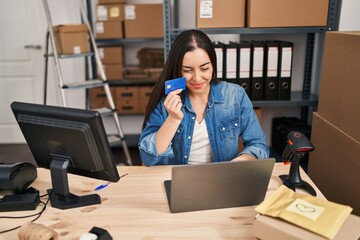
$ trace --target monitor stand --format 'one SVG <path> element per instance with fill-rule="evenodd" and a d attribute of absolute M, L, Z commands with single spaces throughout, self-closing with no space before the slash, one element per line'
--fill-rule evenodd
<path fill-rule="evenodd" d="M 69 188 L 67 172 L 67 169 L 72 158 L 65 157 L 61 157 L 57 156 L 52 159 L 50 166 L 52 185 L 52 189 L 49 189 L 48 192 L 49 197 L 52 207 L 62 209 L 68 209 L 97 204 L 101 204 L 101 199 L 99 195 L 95 194 L 80 196 L 75 195 L 69 192 Z"/>

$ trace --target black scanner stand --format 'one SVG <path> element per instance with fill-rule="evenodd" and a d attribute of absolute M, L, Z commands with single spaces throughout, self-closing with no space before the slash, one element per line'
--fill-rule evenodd
<path fill-rule="evenodd" d="M 39 193 L 38 191 L 32 188 L 28 188 L 31 192 L 20 193 L 12 195 L 6 195 L 1 199 L 0 200 L 0 212 L 17 211 L 31 210 L 35 210 L 40 202 L 40 198 Z"/>
<path fill-rule="evenodd" d="M 285 149 L 282 155 L 283 162 L 290 162 L 291 160 L 291 165 L 290 170 L 288 175 L 280 175 L 279 177 L 282 181 L 284 185 L 294 191 L 298 188 L 302 188 L 310 194 L 316 197 L 316 192 L 314 188 L 308 183 L 302 180 L 299 172 L 300 164 L 301 159 L 305 156 L 305 154 L 310 152 L 315 149 L 311 142 L 307 138 L 307 137 L 300 132 L 293 131 L 288 134 L 287 144 Z"/>
<path fill-rule="evenodd" d="M 4 195 L 0 200 L 0 212 L 16 211 L 31 210 L 35 210 L 40 202 L 39 191 L 32 187 L 29 187 L 33 181 L 37 178 L 37 171 L 36 166 L 32 164 L 27 162 L 18 162 L 16 163 L 0 163 L 0 195 Z M 12 192 L 12 194 L 7 195 L 2 193 L 2 191 L 6 192 Z"/>
<path fill-rule="evenodd" d="M 308 183 L 307 182 L 302 180 L 299 171 L 299 166 L 302 156 L 298 156 L 300 155 L 296 153 L 292 161 L 289 173 L 289 175 L 281 175 L 278 177 L 282 180 L 283 184 L 295 192 L 296 188 L 303 189 L 313 196 L 316 196 L 316 192 L 314 188 Z"/>

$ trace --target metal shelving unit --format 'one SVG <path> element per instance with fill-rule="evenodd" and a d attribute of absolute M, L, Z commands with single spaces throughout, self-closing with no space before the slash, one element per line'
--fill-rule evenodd
<path fill-rule="evenodd" d="M 124 47 L 127 45 L 132 44 L 149 43 L 160 42 L 164 40 L 163 38 L 137 38 L 131 39 L 123 38 L 120 38 L 116 39 L 95 39 L 96 45 L 97 47 L 114 46 L 120 46 Z M 109 81 L 109 85 L 112 86 L 151 86 L 155 84 L 155 81 L 151 80 L 145 80 L 147 79 L 142 80 L 124 79 L 120 79 L 118 80 L 113 80 Z M 87 10 L 87 14 L 92 30 L 93 28 L 92 4 L 91 4 L 93 0 L 83 0 L 86 2 Z M 91 61 L 91 67 L 92 75 L 96 77 L 96 64 L 94 58 L 92 58 Z"/>
<path fill-rule="evenodd" d="M 311 93 L 311 87 L 313 68 L 312 70 L 315 44 L 315 35 L 317 34 L 322 41 L 320 44 L 323 45 L 324 36 L 326 31 L 334 31 L 338 30 L 339 20 L 342 0 L 329 0 L 328 18 L 328 22 L 327 26 L 317 27 L 302 27 L 266 28 L 221 28 L 199 29 L 208 34 L 278 34 L 307 34 L 306 52 L 303 87 L 302 91 L 291 92 L 291 99 L 286 101 L 253 101 L 254 107 L 301 107 L 301 119 L 307 122 L 308 116 L 308 106 L 317 106 L 319 97 Z M 187 30 L 180 28 L 178 23 L 179 15 L 179 4 L 178 0 L 163 0 L 164 20 L 164 49 L 165 59 L 166 59 L 171 47 L 173 39 L 181 32 Z"/>
<path fill-rule="evenodd" d="M 150 43 L 159 43 L 161 44 L 164 39 L 162 38 L 120 38 L 116 39 L 95 39 L 96 47 L 107 47 L 120 46 L 125 48 L 129 46 L 133 46 L 137 44 Z M 140 86 L 152 86 L 155 84 L 155 80 L 143 79 L 120 79 L 116 80 L 111 80 L 107 82 L 110 87 L 117 87 Z M 93 15 L 93 4 L 94 0 L 82 0 L 85 2 L 87 14 L 91 29 L 94 29 L 93 22 L 94 22 Z M 137 144 L 141 129 L 139 129 L 139 133 L 129 133 L 124 135 L 126 139 L 129 147 L 137 147 Z M 97 75 L 95 58 L 91 57 L 89 61 L 85 63 L 87 67 L 86 73 L 95 76 Z M 90 99 L 87 93 L 87 105 L 90 105 Z M 128 116 L 126 115 L 117 114 L 122 118 Z M 137 116 L 140 114 L 134 114 L 130 116 Z M 130 121 L 125 121 L 126 123 Z"/>

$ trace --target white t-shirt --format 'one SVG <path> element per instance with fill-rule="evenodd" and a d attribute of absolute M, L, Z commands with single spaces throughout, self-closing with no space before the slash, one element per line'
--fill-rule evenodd
<path fill-rule="evenodd" d="M 210 143 L 206 126 L 205 118 L 200 124 L 196 120 L 195 123 L 194 130 L 192 139 L 192 143 L 190 151 L 190 155 L 189 159 L 188 164 L 196 164 L 207 163 L 212 162 L 212 155 Z"/>

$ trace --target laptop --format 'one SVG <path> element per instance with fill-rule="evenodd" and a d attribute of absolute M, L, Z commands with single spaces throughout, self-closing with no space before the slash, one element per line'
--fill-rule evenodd
<path fill-rule="evenodd" d="M 196 165 L 181 165 L 172 167 L 172 179 L 164 181 L 166 193 L 170 210 L 172 213 L 223 208 L 246 206 L 257 205 L 263 201 L 265 197 L 275 161 L 272 157 L 268 159 L 260 159 L 232 162 L 221 162 Z"/>

